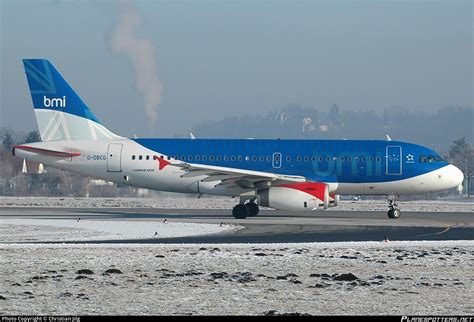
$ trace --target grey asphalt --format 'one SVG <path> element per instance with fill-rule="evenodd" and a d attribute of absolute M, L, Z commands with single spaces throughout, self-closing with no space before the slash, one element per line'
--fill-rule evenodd
<path fill-rule="evenodd" d="M 74 219 L 80 217 L 85 219 L 108 220 L 161 221 L 165 218 L 169 221 L 211 223 L 229 223 L 238 224 L 246 228 L 233 232 L 206 236 L 153 239 L 91 241 L 86 243 L 273 243 L 361 241 L 379 241 L 385 238 L 392 240 L 474 240 L 474 212 L 403 212 L 399 219 L 389 219 L 385 212 L 363 211 L 331 211 L 311 213 L 296 213 L 281 211 L 262 210 L 257 217 L 253 217 L 241 220 L 234 219 L 230 214 L 230 210 L 162 209 L 141 208 L 137 209 L 115 208 L 68 209 L 64 208 L 0 208 L 0 218 L 70 219 Z M 73 241 L 65 243 L 77 243 Z"/>

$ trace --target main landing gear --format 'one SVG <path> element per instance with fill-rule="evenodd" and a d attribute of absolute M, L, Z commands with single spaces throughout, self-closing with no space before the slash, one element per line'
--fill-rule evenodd
<path fill-rule="evenodd" d="M 395 203 L 395 196 L 390 196 L 388 197 L 389 203 L 389 209 L 387 213 L 388 217 L 392 219 L 396 219 L 400 217 L 401 213 L 401 211 L 397 208 L 395 208 L 399 205 Z"/>
<path fill-rule="evenodd" d="M 239 204 L 234 207 L 232 211 L 233 216 L 237 219 L 244 219 L 248 217 L 252 217 L 256 216 L 259 212 L 259 208 L 257 204 L 256 203 L 251 201 L 245 204 Z"/>

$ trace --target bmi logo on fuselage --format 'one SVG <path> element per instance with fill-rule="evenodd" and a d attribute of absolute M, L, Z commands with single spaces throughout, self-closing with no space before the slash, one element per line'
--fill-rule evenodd
<path fill-rule="evenodd" d="M 43 99 L 44 107 L 57 107 L 55 108 L 62 107 L 66 107 L 66 96 L 64 96 L 61 98 L 49 98 L 45 96 L 43 96 Z"/>

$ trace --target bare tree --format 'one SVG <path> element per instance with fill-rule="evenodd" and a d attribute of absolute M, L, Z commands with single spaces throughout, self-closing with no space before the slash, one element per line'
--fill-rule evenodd
<path fill-rule="evenodd" d="M 41 140 L 41 138 L 39 132 L 37 130 L 33 130 L 27 133 L 25 140 L 25 143 L 40 142 Z"/>
<path fill-rule="evenodd" d="M 6 132 L 3 137 L 2 144 L 4 149 L 9 151 L 14 144 L 13 137 L 11 133 L 10 132 Z"/>
<path fill-rule="evenodd" d="M 450 161 L 463 171 L 465 179 L 465 188 L 469 199 L 470 197 L 470 182 L 471 178 L 474 174 L 474 149 L 470 147 L 469 143 L 467 142 L 465 137 L 454 141 L 449 150 L 449 155 Z"/>

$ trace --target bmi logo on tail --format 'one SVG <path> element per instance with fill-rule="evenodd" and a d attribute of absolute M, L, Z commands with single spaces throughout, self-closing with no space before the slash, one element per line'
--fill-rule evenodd
<path fill-rule="evenodd" d="M 43 96 L 43 99 L 44 107 L 66 107 L 66 96 L 64 96 L 61 98 L 49 98 L 45 96 Z"/>

